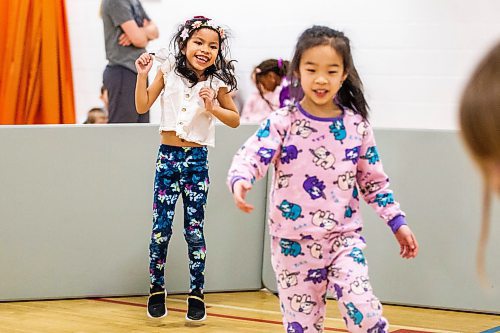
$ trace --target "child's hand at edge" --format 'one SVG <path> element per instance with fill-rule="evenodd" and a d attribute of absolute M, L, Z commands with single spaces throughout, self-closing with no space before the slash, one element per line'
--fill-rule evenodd
<path fill-rule="evenodd" d="M 200 89 L 199 95 L 203 100 L 205 105 L 205 109 L 210 112 L 213 111 L 214 105 L 213 100 L 214 102 L 215 96 L 215 92 L 212 88 L 204 87 Z"/>
<path fill-rule="evenodd" d="M 140 56 L 135 62 L 135 66 L 137 70 L 138 74 L 147 74 L 150 70 L 153 64 L 153 59 L 154 59 L 152 55 L 148 53 L 144 53 L 140 55 Z"/>
<path fill-rule="evenodd" d="M 233 188 L 233 198 L 237 207 L 241 210 L 246 213 L 249 213 L 253 211 L 254 207 L 253 205 L 248 204 L 245 200 L 247 192 L 252 188 L 252 184 L 249 182 L 245 180 L 239 180 L 234 183 Z"/>
<path fill-rule="evenodd" d="M 416 257 L 418 253 L 418 247 L 419 249 L 418 243 L 413 233 L 407 225 L 403 225 L 396 231 L 395 236 L 400 246 L 400 254 L 402 258 L 410 259 Z"/>

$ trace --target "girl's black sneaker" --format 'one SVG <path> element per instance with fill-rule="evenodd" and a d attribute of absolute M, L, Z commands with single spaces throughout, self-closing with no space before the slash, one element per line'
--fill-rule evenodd
<path fill-rule="evenodd" d="M 186 316 L 187 321 L 202 321 L 206 319 L 206 311 L 203 293 L 198 289 L 194 289 L 196 290 L 191 291 L 187 299 L 188 309 Z"/>
<path fill-rule="evenodd" d="M 158 287 L 154 287 L 150 292 L 148 299 L 147 309 L 147 313 L 148 317 L 153 318 L 161 318 L 167 316 L 167 311 L 165 301 L 166 295 L 165 290 Z"/>

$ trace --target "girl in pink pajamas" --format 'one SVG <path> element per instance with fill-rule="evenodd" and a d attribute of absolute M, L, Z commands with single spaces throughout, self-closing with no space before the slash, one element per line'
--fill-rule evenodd
<path fill-rule="evenodd" d="M 373 208 L 391 229 L 400 245 L 400 253 L 403 258 L 414 258 L 418 251 L 418 244 L 389 188 L 388 176 L 384 173 L 371 127 L 368 121 L 368 107 L 362 92 L 362 84 L 352 59 L 348 38 L 341 32 L 322 26 L 313 26 L 302 34 L 298 41 L 290 70 L 294 80 L 298 80 L 304 93 L 303 99 L 297 104 L 277 110 L 264 120 L 255 135 L 248 139 L 235 156 L 228 175 L 228 184 L 232 190 L 236 205 L 245 212 L 251 212 L 253 207 L 244 200 L 254 182 L 264 176 L 269 166 L 273 163 L 275 170 L 269 205 L 269 226 L 271 237 L 272 264 L 277 278 L 284 327 L 288 333 L 323 332 L 327 290 L 336 296 L 339 308 L 349 332 L 366 332 L 373 333 L 388 332 L 388 322 L 382 315 L 382 306 L 373 293 L 369 279 L 367 262 L 362 252 L 366 245 L 361 233 L 363 225 L 359 206 L 360 196 Z"/>

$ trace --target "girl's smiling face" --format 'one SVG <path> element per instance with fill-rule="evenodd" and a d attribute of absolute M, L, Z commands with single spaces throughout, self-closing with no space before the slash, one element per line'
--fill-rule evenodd
<path fill-rule="evenodd" d="M 217 32 L 209 28 L 201 28 L 201 29 L 194 31 L 183 50 L 187 60 L 187 65 L 200 77 L 202 77 L 205 70 L 209 67 L 215 64 L 220 47 L 219 40 L 219 36 Z"/>
<path fill-rule="evenodd" d="M 347 75 L 344 70 L 343 59 L 331 45 L 319 45 L 306 50 L 302 55 L 299 66 L 299 75 L 302 88 L 305 96 L 304 101 L 308 106 L 318 110 L 325 111 L 335 109 L 334 99 L 341 86 L 342 82 L 346 79 Z"/>

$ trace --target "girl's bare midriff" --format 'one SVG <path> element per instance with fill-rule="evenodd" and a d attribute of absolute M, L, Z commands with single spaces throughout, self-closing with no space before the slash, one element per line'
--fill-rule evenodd
<path fill-rule="evenodd" d="M 184 140 L 176 136 L 176 133 L 173 131 L 162 131 L 161 134 L 161 144 L 170 145 L 170 146 L 187 147 L 202 147 L 202 145 L 192 142 Z"/>

